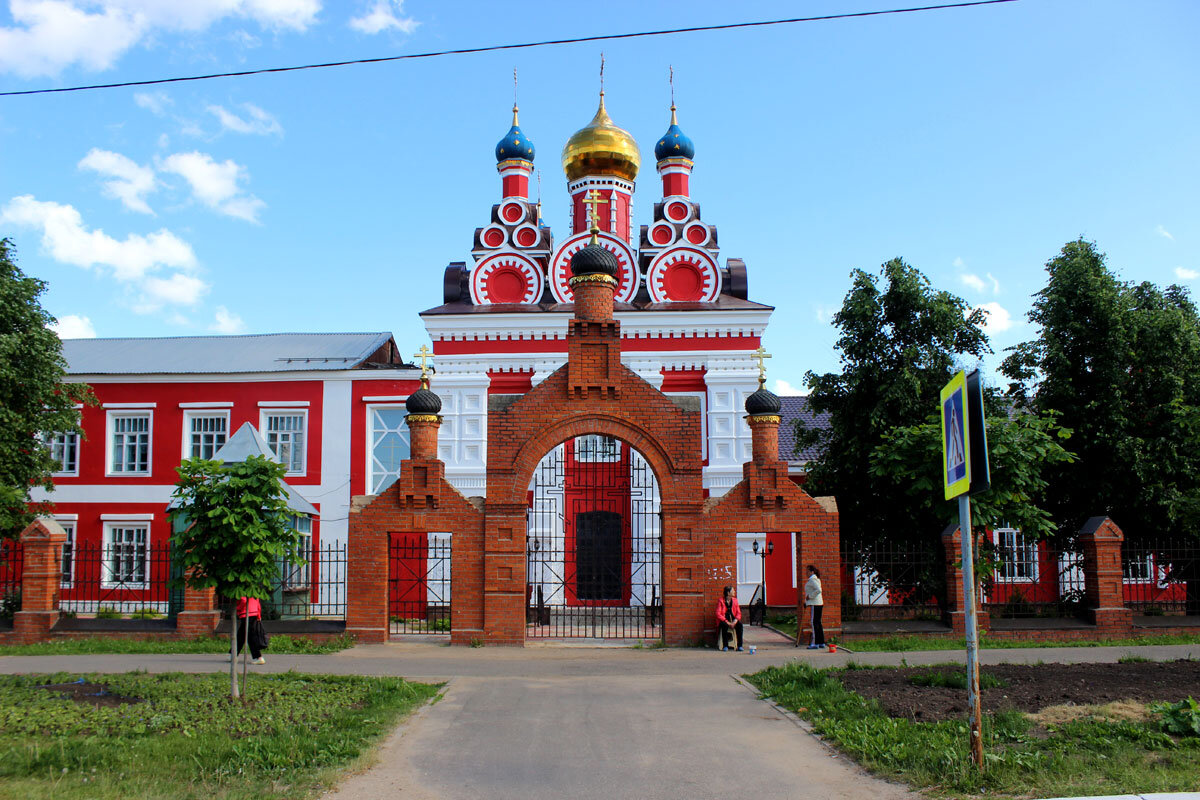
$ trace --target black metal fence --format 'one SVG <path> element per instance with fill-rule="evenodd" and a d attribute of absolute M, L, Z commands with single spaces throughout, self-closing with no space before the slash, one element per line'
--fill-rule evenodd
<path fill-rule="evenodd" d="M 842 540 L 841 559 L 843 574 L 843 619 L 847 621 L 941 619 L 945 590 L 946 563 L 941 542 L 936 540 L 916 542 Z"/>
<path fill-rule="evenodd" d="M 292 621 L 310 620 L 337 621 L 345 619 L 347 599 L 347 547 L 346 542 L 322 542 L 315 546 L 307 543 L 301 548 L 299 560 L 285 559 L 277 562 L 273 578 L 268 588 L 267 597 L 261 600 L 263 619 L 267 621 L 281 620 Z M 224 617 L 230 617 L 234 605 L 234 599 L 220 598 L 220 607 Z"/>
<path fill-rule="evenodd" d="M 9 622 L 21 606 L 21 593 L 23 570 L 23 547 L 21 542 L 16 540 L 0 540 L 0 621 Z"/>
<path fill-rule="evenodd" d="M 992 616 L 999 618 L 1066 618 L 1082 616 L 1085 612 L 1086 578 L 1082 554 L 1073 540 L 1055 541 L 1024 540 L 1017 532 L 1007 537 L 1004 531 L 998 531 L 994 546 L 985 549 L 985 558 L 990 551 L 990 577 L 983 582 L 984 610 Z"/>
<path fill-rule="evenodd" d="M 451 626 L 451 585 L 452 539 L 449 534 L 431 533 L 401 533 L 392 535 L 389 541 L 388 562 L 388 609 L 391 634 L 449 634 Z"/>
<path fill-rule="evenodd" d="M 1124 604 L 1138 614 L 1150 616 L 1200 615 L 1200 544 L 1179 537 L 1170 541 L 1125 541 L 1122 549 Z"/>
<path fill-rule="evenodd" d="M 182 608 L 182 588 L 171 588 L 172 564 L 169 542 L 150 543 L 134 528 L 127 539 L 94 543 L 69 543 L 63 546 L 60 609 L 67 614 L 102 619 L 150 619 L 173 618 Z"/>

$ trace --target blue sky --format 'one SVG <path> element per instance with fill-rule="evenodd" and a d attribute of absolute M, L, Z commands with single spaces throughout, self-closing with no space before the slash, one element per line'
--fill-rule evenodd
<path fill-rule="evenodd" d="M 674 65 L 680 123 L 697 148 L 692 188 L 707 221 L 719 227 L 722 256 L 747 260 L 751 298 L 777 306 L 766 341 L 778 390 L 801 386 L 804 372 L 837 369 L 831 318 L 849 287 L 849 273 L 901 255 L 941 287 L 989 309 L 996 352 L 1033 335 L 1023 316 L 1044 281 L 1044 263 L 1075 236 L 1094 239 L 1123 278 L 1200 288 L 1200 47 L 1200 5 L 1190 1 L 1022 0 L 995 6 L 502 52 L 129 89 L 0 98 L 0 235 L 15 240 L 22 269 L 51 283 L 44 302 L 70 335 L 161 336 L 229 332 L 392 330 L 409 353 L 426 341 L 417 313 L 441 302 L 441 274 L 448 261 L 470 261 L 471 236 L 500 195 L 492 147 L 508 128 L 516 67 L 522 127 L 537 147 L 544 213 L 559 239 L 566 235 L 567 195 L 558 156 L 563 142 L 595 112 L 599 53 L 605 51 L 608 109 L 641 144 L 644 162 L 634 214 L 644 224 L 660 191 L 651 148 L 668 124 L 668 65 Z M 7 0 L 0 8 L 0 91 L 125 81 L 526 41 L 895 7 L 879 1 L 525 3 L 517 6 L 459 0 L 188 0 Z"/>

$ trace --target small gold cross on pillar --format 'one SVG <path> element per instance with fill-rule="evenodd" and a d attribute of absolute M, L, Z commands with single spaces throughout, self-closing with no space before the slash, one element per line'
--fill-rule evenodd
<path fill-rule="evenodd" d="M 601 205 L 604 201 L 597 189 L 592 189 L 582 201 L 587 207 L 590 229 L 594 236 L 600 231 L 599 222 L 597 210 L 597 206 Z"/>
<path fill-rule="evenodd" d="M 760 389 L 765 383 L 765 377 L 766 373 L 765 366 L 765 359 L 773 357 L 767 354 L 764 347 L 760 345 L 750 358 L 758 362 L 759 376 L 759 383 Z"/>
<path fill-rule="evenodd" d="M 428 372 L 427 362 L 433 355 L 432 351 L 429 350 L 427 346 L 423 344 L 419 351 L 413 355 L 414 359 L 419 359 L 421 363 L 421 369 L 422 371 L 421 378 L 424 382 L 428 380 L 427 374 Z"/>

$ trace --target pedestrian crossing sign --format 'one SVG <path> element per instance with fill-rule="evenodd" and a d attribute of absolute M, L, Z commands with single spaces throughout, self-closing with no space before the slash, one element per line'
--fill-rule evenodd
<path fill-rule="evenodd" d="M 969 491 L 971 483 L 971 466 L 970 437 L 968 433 L 968 396 L 966 374 L 960 370 L 941 391 L 941 419 L 943 450 L 943 475 L 945 499 L 949 500 Z"/>

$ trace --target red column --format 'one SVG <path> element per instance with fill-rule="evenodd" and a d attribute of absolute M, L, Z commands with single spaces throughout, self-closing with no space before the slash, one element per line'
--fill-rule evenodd
<path fill-rule="evenodd" d="M 1116 637 L 1126 637 L 1132 634 L 1132 611 L 1124 606 L 1121 554 L 1123 533 L 1111 519 L 1097 516 L 1088 520 L 1080 530 L 1079 542 L 1083 553 L 1086 586 L 1085 591 L 1088 611 L 1101 635 Z"/>
<path fill-rule="evenodd" d="M 67 538 L 65 531 L 52 517 L 38 517 L 19 535 L 23 548 L 22 609 L 14 614 L 14 632 L 17 643 L 30 643 L 49 639 L 49 632 L 60 616 L 58 605 L 62 576 L 62 547 Z"/>
<path fill-rule="evenodd" d="M 966 634 L 966 614 L 963 601 L 962 546 L 959 526 L 952 523 L 942 534 L 945 557 L 946 579 L 946 596 L 943 600 L 946 620 L 956 634 Z M 976 590 L 977 630 L 982 633 L 991 629 L 991 620 L 989 615 L 984 612 L 977 585 Z M 976 553 L 983 540 L 981 535 L 977 540 Z"/>

